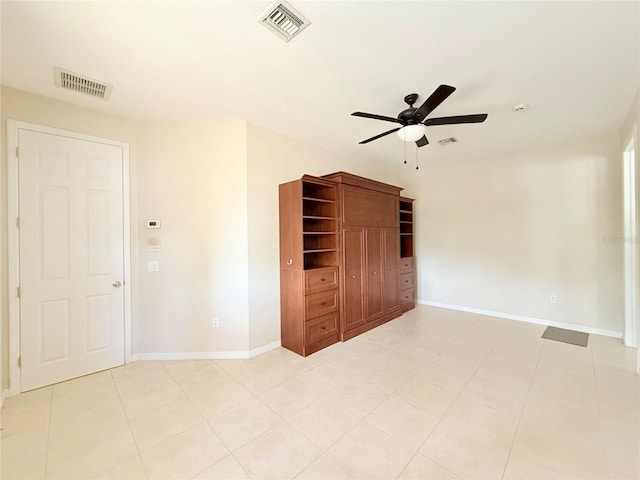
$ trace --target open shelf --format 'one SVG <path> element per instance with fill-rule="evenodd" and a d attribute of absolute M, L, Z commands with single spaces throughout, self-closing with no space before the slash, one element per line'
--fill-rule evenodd
<path fill-rule="evenodd" d="M 412 257 L 414 254 L 413 229 L 413 200 L 408 198 L 400 197 L 399 208 L 400 216 L 399 220 L 400 240 L 400 254 L 401 258 L 408 257 Z"/>

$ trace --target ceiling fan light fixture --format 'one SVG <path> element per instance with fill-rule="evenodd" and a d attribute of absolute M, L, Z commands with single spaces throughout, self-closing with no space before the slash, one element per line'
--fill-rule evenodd
<path fill-rule="evenodd" d="M 427 131 L 426 127 L 422 124 L 406 125 L 399 130 L 398 130 L 397 134 L 400 139 L 405 142 L 411 142 L 416 141 L 425 136 Z"/>

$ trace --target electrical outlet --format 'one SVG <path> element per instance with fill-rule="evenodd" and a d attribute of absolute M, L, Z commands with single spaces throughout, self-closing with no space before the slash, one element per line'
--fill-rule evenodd
<path fill-rule="evenodd" d="M 212 327 L 217 328 L 219 327 L 219 317 L 213 317 L 212 320 Z"/>
<path fill-rule="evenodd" d="M 438 288 L 437 287 L 437 282 L 434 280 L 432 280 L 431 283 L 431 287 L 434 289 Z"/>
<path fill-rule="evenodd" d="M 147 271 L 150 272 L 158 272 L 159 270 L 159 261 L 148 261 L 147 264 Z"/>
<path fill-rule="evenodd" d="M 550 303 L 554 304 L 557 303 L 557 297 L 554 295 L 550 295 L 549 299 Z"/>

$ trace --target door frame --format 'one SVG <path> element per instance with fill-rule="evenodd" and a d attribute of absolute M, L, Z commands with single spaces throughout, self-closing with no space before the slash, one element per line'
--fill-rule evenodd
<path fill-rule="evenodd" d="M 115 140 L 92 136 L 76 132 L 8 119 L 7 124 L 7 179 L 8 273 L 9 344 L 8 352 L 9 362 L 9 397 L 21 393 L 21 378 L 19 360 L 21 354 L 20 339 L 20 303 L 18 295 L 19 277 L 19 229 L 17 223 L 19 212 L 19 169 L 17 153 L 19 130 L 29 130 L 39 133 L 52 134 L 69 138 L 105 144 L 122 148 L 123 156 L 123 203 L 124 293 L 124 340 L 125 364 L 131 362 L 131 240 L 129 154 L 129 144 Z"/>

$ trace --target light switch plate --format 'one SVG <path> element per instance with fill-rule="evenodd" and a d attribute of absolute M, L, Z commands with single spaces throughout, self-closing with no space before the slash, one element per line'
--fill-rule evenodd
<path fill-rule="evenodd" d="M 147 264 L 147 271 L 150 272 L 158 272 L 159 270 L 159 262 L 157 261 L 148 261 Z"/>

